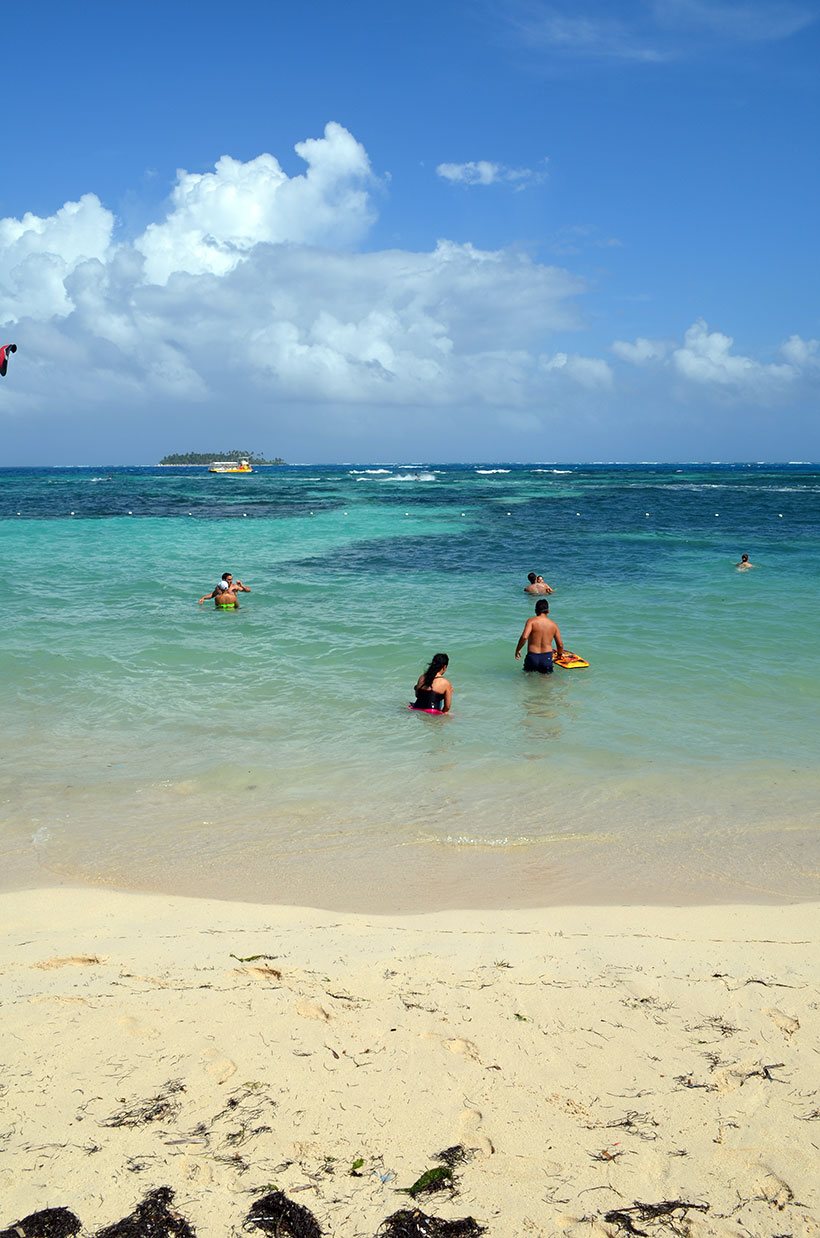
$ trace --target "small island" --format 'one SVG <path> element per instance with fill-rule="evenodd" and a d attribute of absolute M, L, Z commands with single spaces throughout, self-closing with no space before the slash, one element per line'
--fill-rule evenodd
<path fill-rule="evenodd" d="M 172 453 L 165 456 L 159 461 L 159 466 L 209 466 L 213 460 L 226 460 L 243 459 L 248 461 L 252 467 L 263 466 L 280 466 L 285 464 L 284 460 L 278 457 L 267 459 L 255 453 L 246 451 L 227 451 L 229 452 L 200 453 L 202 452 Z"/>

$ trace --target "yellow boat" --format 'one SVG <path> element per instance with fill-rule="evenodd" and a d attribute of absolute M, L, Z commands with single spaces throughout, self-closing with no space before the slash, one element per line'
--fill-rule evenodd
<path fill-rule="evenodd" d="M 241 459 L 238 461 L 213 461 L 209 467 L 209 473 L 228 474 L 246 474 L 254 471 L 248 459 Z"/>

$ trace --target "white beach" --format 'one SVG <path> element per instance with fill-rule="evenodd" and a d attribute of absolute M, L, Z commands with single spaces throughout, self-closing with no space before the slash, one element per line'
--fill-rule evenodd
<path fill-rule="evenodd" d="M 683 1203 L 670 1217 L 679 1234 L 811 1235 L 820 1232 L 820 1118 L 817 907 L 553 908 L 541 911 L 456 912 L 393 918 L 143 895 L 59 889 L 5 894 L 0 898 L 1 947 L 0 1229 L 43 1207 L 67 1206 L 90 1233 L 127 1215 L 154 1187 L 172 1187 L 175 1207 L 202 1237 L 238 1233 L 254 1199 L 276 1189 L 310 1210 L 326 1234 L 371 1236 L 391 1213 L 410 1207 L 446 1219 L 473 1217 L 490 1235 L 623 1234 L 623 1222 L 605 1215 L 640 1204 Z M 465 1150 L 450 1189 L 413 1200 L 402 1193 L 454 1145 Z M 670 1216 L 643 1213 L 628 1214 L 643 1233 L 669 1232 Z"/>

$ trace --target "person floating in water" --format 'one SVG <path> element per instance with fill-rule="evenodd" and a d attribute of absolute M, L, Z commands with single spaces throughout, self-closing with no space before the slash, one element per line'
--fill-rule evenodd
<path fill-rule="evenodd" d="M 215 607 L 219 609 L 239 609 L 239 603 L 236 596 L 237 592 L 251 592 L 250 588 L 246 586 L 240 581 L 234 581 L 231 573 L 225 572 L 211 593 L 199 598 L 198 605 L 203 604 L 205 600 L 214 599 Z"/>
<path fill-rule="evenodd" d="M 9 356 L 17 351 L 17 345 L 14 343 L 11 343 L 0 346 L 0 376 L 4 377 L 7 373 Z"/>
<path fill-rule="evenodd" d="M 438 653 L 433 656 L 430 664 L 415 683 L 415 701 L 410 705 L 413 709 L 446 713 L 450 711 L 452 699 L 452 684 L 443 676 L 449 665 L 449 657 L 444 653 Z"/>
<path fill-rule="evenodd" d="M 558 626 L 549 617 L 549 604 L 544 598 L 535 603 L 535 616 L 527 621 L 517 644 L 515 654 L 516 661 L 520 659 L 523 646 L 527 642 L 527 652 L 523 669 L 528 672 L 553 673 L 553 653 L 560 658 L 564 651 L 563 643 Z M 556 648 L 553 652 L 553 642 Z"/>
<path fill-rule="evenodd" d="M 529 594 L 546 595 L 551 594 L 555 591 L 544 581 L 544 577 L 531 571 L 528 575 L 529 584 L 524 587 L 524 591 Z"/>
<path fill-rule="evenodd" d="M 749 561 L 749 556 L 747 553 L 743 553 L 739 562 L 735 565 L 738 571 L 743 571 L 752 569 L 756 566 Z"/>

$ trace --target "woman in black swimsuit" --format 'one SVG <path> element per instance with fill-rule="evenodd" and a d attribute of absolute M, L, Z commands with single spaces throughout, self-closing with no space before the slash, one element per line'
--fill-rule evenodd
<path fill-rule="evenodd" d="M 416 701 L 410 706 L 415 709 L 446 713 L 450 711 L 452 696 L 452 686 L 444 676 L 449 664 L 448 656 L 443 653 L 436 653 L 426 671 L 419 678 L 415 686 Z"/>

